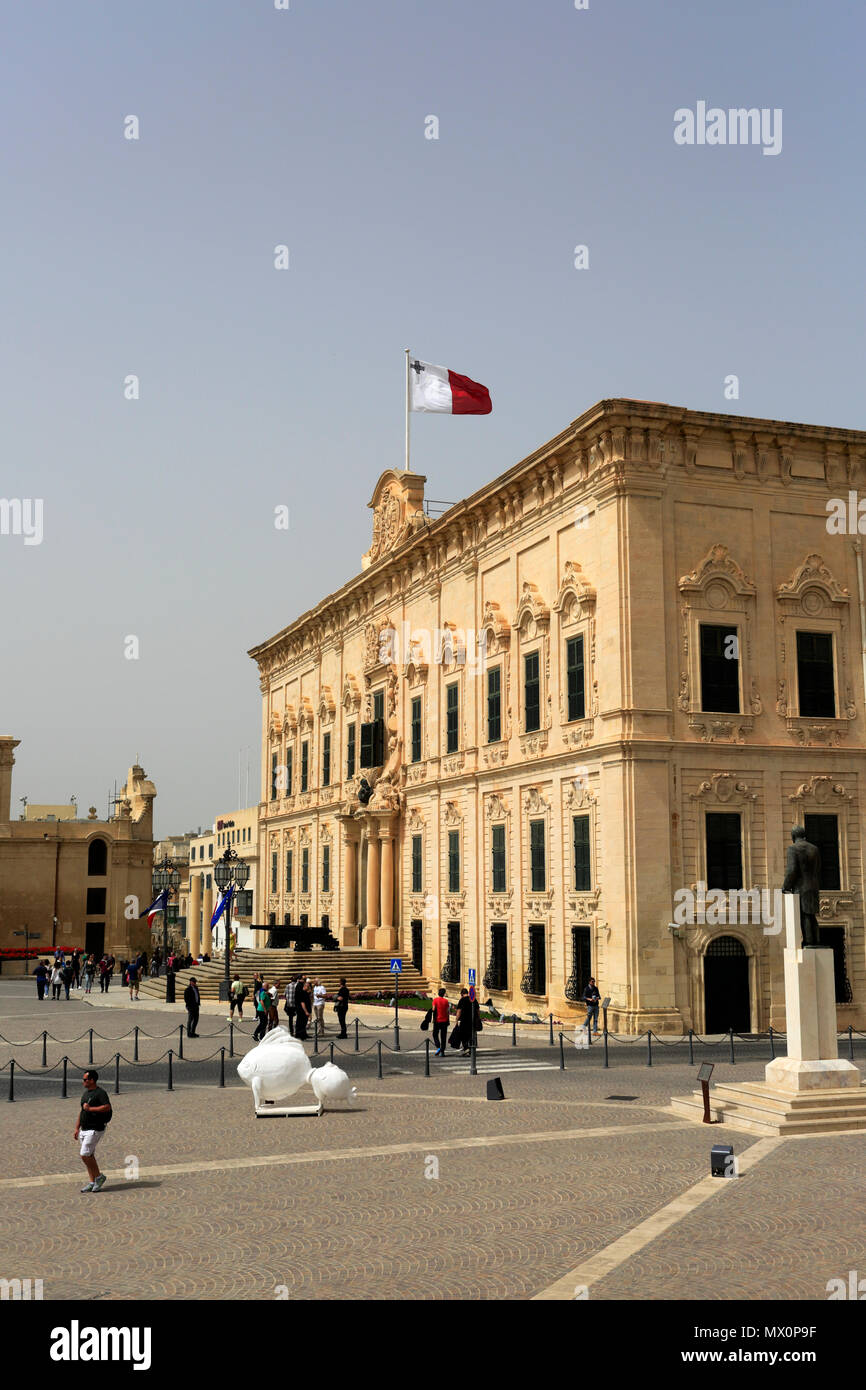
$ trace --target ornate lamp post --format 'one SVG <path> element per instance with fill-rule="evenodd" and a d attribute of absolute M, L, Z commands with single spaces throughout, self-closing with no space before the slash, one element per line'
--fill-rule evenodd
<path fill-rule="evenodd" d="M 166 890 L 167 895 L 163 916 L 163 964 L 166 970 L 166 1002 L 174 1002 L 173 977 L 171 981 L 171 998 L 169 998 L 169 979 L 167 967 L 168 951 L 168 907 L 172 892 L 176 891 L 180 882 L 180 873 L 172 861 L 167 858 L 154 866 L 153 873 L 153 884 L 157 893 Z"/>
<path fill-rule="evenodd" d="M 243 889 L 249 877 L 250 867 L 246 862 L 239 858 L 234 850 L 227 848 L 224 854 L 214 865 L 214 874 L 218 888 L 223 892 L 233 883 L 238 890 Z M 220 988 L 220 998 L 228 1001 L 230 997 L 231 983 L 230 945 L 231 934 L 230 930 L 232 901 L 230 897 L 224 915 L 225 951 L 225 979 Z"/>

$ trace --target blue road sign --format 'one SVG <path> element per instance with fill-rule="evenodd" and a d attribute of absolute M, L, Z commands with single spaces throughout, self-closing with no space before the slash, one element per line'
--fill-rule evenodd
<path fill-rule="evenodd" d="M 476 997 L 476 990 L 474 985 L 470 985 L 468 992 L 470 1001 L 474 1002 Z"/>
<path fill-rule="evenodd" d="M 468 983 L 470 986 L 474 986 L 476 982 L 476 971 L 473 967 L 468 970 Z"/>
<path fill-rule="evenodd" d="M 402 962 L 398 957 L 391 960 L 390 969 L 391 973 L 398 974 L 402 972 Z"/>

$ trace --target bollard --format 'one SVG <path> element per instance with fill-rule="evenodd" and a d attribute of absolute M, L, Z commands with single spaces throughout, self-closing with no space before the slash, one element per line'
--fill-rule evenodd
<path fill-rule="evenodd" d="M 425 1041 L 425 1068 L 424 1075 L 429 1078 L 430 1074 L 430 1040 L 428 1037 Z"/>
<path fill-rule="evenodd" d="M 647 1034 L 648 1048 L 647 1066 L 650 1067 L 653 1065 L 652 1060 L 652 1034 L 650 1029 Z"/>
<path fill-rule="evenodd" d="M 42 1039 L 42 1067 L 47 1067 L 47 1032 L 43 1030 Z"/>
<path fill-rule="evenodd" d="M 769 1040 L 770 1044 L 771 1060 L 775 1059 L 774 1041 L 773 1028 L 771 1024 L 769 1027 Z"/>
<path fill-rule="evenodd" d="M 114 1061 L 115 1061 L 114 1094 L 120 1094 L 120 1072 L 119 1068 L 120 1058 L 120 1054 L 116 1053 Z"/>
<path fill-rule="evenodd" d="M 168 1080 L 167 1089 L 172 1092 L 173 1088 L 173 1054 L 171 1049 L 168 1050 Z"/>
<path fill-rule="evenodd" d="M 329 1044 L 329 1059 L 331 1064 L 335 1063 L 334 1062 L 334 1048 L 335 1044 L 332 1040 Z"/>
<path fill-rule="evenodd" d="M 730 1060 L 732 1064 L 735 1064 L 734 1039 L 734 1031 L 731 1027 L 729 1031 L 730 1047 Z"/>
<path fill-rule="evenodd" d="M 183 1060 L 183 1025 L 179 1025 L 179 1040 L 178 1055 L 179 1059 Z"/>
<path fill-rule="evenodd" d="M 477 1064 L 475 1039 L 473 1035 L 471 1047 L 470 1066 L 470 1075 L 477 1076 Z"/>
<path fill-rule="evenodd" d="M 604 1060 L 603 1066 L 608 1069 L 609 1065 L 608 1030 L 605 1028 L 603 1036 Z"/>
<path fill-rule="evenodd" d="M 135 1024 L 134 1031 L 134 1062 L 139 1062 L 139 1026 Z"/>
<path fill-rule="evenodd" d="M 565 1070 L 565 1059 L 563 1037 L 562 1032 L 559 1032 L 560 1065 L 560 1071 Z"/>
<path fill-rule="evenodd" d="M 382 1062 L 382 1044 L 381 1040 L 377 1040 L 377 1054 L 378 1058 L 377 1063 L 377 1079 L 383 1079 Z"/>
<path fill-rule="evenodd" d="M 853 1062 L 854 1058 L 853 1041 L 853 1032 L 852 1025 L 849 1024 L 848 1028 L 849 1042 L 849 1060 Z"/>
<path fill-rule="evenodd" d="M 313 1049 L 314 1055 L 318 1055 L 319 1020 L 315 1017 L 314 1022 L 314 1047 Z"/>
<path fill-rule="evenodd" d="M 67 1073 L 68 1059 L 65 1055 L 62 1060 L 62 1083 L 61 1098 L 67 1098 Z"/>
<path fill-rule="evenodd" d="M 512 1014 L 512 1046 L 515 1047 L 517 1046 L 516 1026 L 516 1016 Z"/>
<path fill-rule="evenodd" d="M 689 1055 L 689 1062 L 690 1066 L 694 1064 L 693 1035 L 693 1031 L 690 1027 L 688 1031 Z"/>
<path fill-rule="evenodd" d="M 587 1047 L 591 1049 L 592 1043 L 592 1034 L 591 1030 L 590 1021 L 588 1020 L 586 1024 L 587 1040 Z"/>
<path fill-rule="evenodd" d="M 93 1053 L 93 1035 L 94 1031 L 91 1027 L 89 1031 L 89 1050 L 88 1061 L 89 1065 L 92 1065 L 94 1060 Z"/>
<path fill-rule="evenodd" d="M 14 1059 L 10 1059 L 9 1084 L 8 1102 L 14 1102 L 14 1068 L 15 1064 Z"/>
<path fill-rule="evenodd" d="M 354 1040 L 355 1044 L 354 1049 L 355 1053 L 359 1052 L 359 1021 L 356 1017 L 354 1024 L 355 1036 Z"/>
<path fill-rule="evenodd" d="M 554 1046 L 554 1022 L 552 1012 L 549 1016 L 549 1045 Z"/>
<path fill-rule="evenodd" d="M 220 1075 L 219 1086 L 224 1089 L 225 1085 L 225 1047 L 220 1047 Z"/>
<path fill-rule="evenodd" d="M 229 1057 L 234 1058 L 234 1044 L 233 1040 L 234 1036 L 234 1024 L 232 1020 L 229 1025 Z"/>
<path fill-rule="evenodd" d="M 399 1025 L 395 1020 L 394 1027 L 394 1051 L 400 1051 L 400 1034 Z"/>

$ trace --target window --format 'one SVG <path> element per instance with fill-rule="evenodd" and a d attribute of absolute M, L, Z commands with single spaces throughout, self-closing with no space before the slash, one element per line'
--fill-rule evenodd
<path fill-rule="evenodd" d="M 718 712 L 740 712 L 740 686 L 738 632 L 736 628 L 700 623 L 701 708 L 705 711 Z"/>
<path fill-rule="evenodd" d="M 235 912 L 238 917 L 252 917 L 253 913 L 253 890 L 245 889 L 237 891 L 234 898 Z"/>
<path fill-rule="evenodd" d="M 501 740 L 501 667 L 497 666 L 487 671 L 487 743 L 494 743 Z"/>
<path fill-rule="evenodd" d="M 356 727 L 355 723 L 351 723 L 347 729 L 347 762 L 346 775 L 347 779 L 353 778 L 355 774 L 356 762 Z"/>
<path fill-rule="evenodd" d="M 491 825 L 491 832 L 492 866 L 492 892 L 507 892 L 506 866 L 506 846 L 505 825 L 501 823 Z"/>
<path fill-rule="evenodd" d="M 461 953 L 460 922 L 448 922 L 447 927 L 447 958 L 442 968 L 441 977 L 445 982 L 457 983 L 461 977 Z"/>
<path fill-rule="evenodd" d="M 88 875 L 101 877 L 107 875 L 107 845 L 105 841 L 96 838 L 90 844 L 88 850 Z"/>
<path fill-rule="evenodd" d="M 309 892 L 309 848 L 305 846 L 302 851 L 301 886 L 301 892 L 305 894 Z"/>
<path fill-rule="evenodd" d="M 384 721 L 384 690 L 380 689 L 373 693 L 373 718 L 375 722 Z"/>
<path fill-rule="evenodd" d="M 529 927 L 529 961 L 527 971 L 522 984 L 522 992 L 531 995 L 546 995 L 546 952 L 545 929 L 543 925 L 534 924 Z"/>
<path fill-rule="evenodd" d="M 277 780 L 278 752 L 273 752 L 271 758 L 271 776 L 270 799 L 274 801 L 277 797 Z"/>
<path fill-rule="evenodd" d="M 410 726 L 411 736 L 411 763 L 419 763 L 422 758 L 422 727 L 421 723 L 422 713 L 422 701 L 420 696 L 412 697 L 411 706 L 411 722 Z"/>
<path fill-rule="evenodd" d="M 446 687 L 446 753 L 452 753 L 458 751 L 459 743 L 458 717 L 459 713 L 459 687 L 457 682 L 453 682 Z"/>
<path fill-rule="evenodd" d="M 301 750 L 301 787 L 300 789 L 302 793 L 308 791 L 309 773 L 309 743 L 307 739 L 302 743 Z"/>
<path fill-rule="evenodd" d="M 531 888 L 533 892 L 545 891 L 546 885 L 545 824 L 543 820 L 535 820 L 530 822 L 530 851 L 531 873 Z"/>
<path fill-rule="evenodd" d="M 572 944 L 572 975 L 566 987 L 566 999 L 581 1000 L 592 972 L 591 947 L 591 935 L 590 928 L 586 926 L 573 926 L 571 930 Z"/>
<path fill-rule="evenodd" d="M 581 720 L 586 717 L 585 696 L 584 638 L 582 634 L 568 640 L 566 644 L 567 710 L 568 721 Z"/>
<path fill-rule="evenodd" d="M 211 842 L 208 846 L 208 858 L 212 860 L 214 851 L 213 843 Z"/>
<path fill-rule="evenodd" d="M 330 892 L 330 846 L 326 844 L 322 848 L 322 893 Z"/>
<path fill-rule="evenodd" d="M 460 837 L 458 831 L 448 831 L 448 876 L 449 892 L 456 893 L 460 891 Z"/>
<path fill-rule="evenodd" d="M 818 848 L 821 858 L 820 888 L 824 890 L 837 890 L 841 888 L 839 842 L 838 817 L 833 814 L 809 814 L 804 817 L 804 827 L 806 831 L 806 838 Z"/>
<path fill-rule="evenodd" d="M 88 887 L 86 897 L 86 915 L 104 915 L 106 908 L 106 888 L 92 888 Z"/>
<path fill-rule="evenodd" d="M 288 747 L 286 751 L 286 796 L 292 796 L 293 778 L 293 748 Z"/>
<path fill-rule="evenodd" d="M 525 732 L 537 731 L 540 727 L 540 696 L 539 655 L 537 651 L 524 656 L 524 694 Z"/>
<path fill-rule="evenodd" d="M 212 877 L 210 873 L 206 877 L 206 885 L 205 885 L 208 889 L 212 888 Z"/>
<path fill-rule="evenodd" d="M 508 987 L 507 979 L 508 975 L 507 948 L 507 926 L 503 923 L 493 923 L 490 928 L 491 936 L 491 954 L 489 964 L 483 980 L 484 987 L 489 990 L 498 991 L 505 991 Z"/>
<path fill-rule="evenodd" d="M 286 891 L 289 893 L 293 892 L 293 849 L 287 849 L 286 854 Z"/>
<path fill-rule="evenodd" d="M 423 966 L 423 922 L 419 919 L 412 919 L 411 924 L 412 961 L 414 968 L 421 973 Z"/>
<path fill-rule="evenodd" d="M 836 718 L 833 648 L 832 633 L 806 632 L 797 631 L 797 670 L 800 716 Z"/>
<path fill-rule="evenodd" d="M 707 888 L 725 890 L 742 888 L 742 865 L 741 820 L 739 813 L 712 813 L 706 815 Z"/>
<path fill-rule="evenodd" d="M 278 883 L 278 853 L 273 851 L 271 858 L 271 892 L 276 894 Z"/>
<path fill-rule="evenodd" d="M 361 724 L 360 755 L 360 765 L 361 769 L 373 768 L 382 766 L 384 762 L 384 718 Z"/>
<path fill-rule="evenodd" d="M 412 892 L 419 893 L 423 891 L 422 841 L 422 837 L 419 833 L 411 837 L 411 870 Z"/>
<path fill-rule="evenodd" d="M 574 876 L 574 890 L 587 892 L 591 890 L 590 823 L 590 818 L 587 814 L 573 817 L 573 854 Z"/>
<path fill-rule="evenodd" d="M 829 927 L 819 926 L 819 939 L 823 947 L 832 949 L 834 958 L 835 1002 L 839 1004 L 851 1003 L 853 998 L 850 982 L 847 976 L 845 933 L 845 927 Z"/>
<path fill-rule="evenodd" d="M 321 782 L 323 787 L 329 786 L 331 778 L 331 734 L 328 732 L 323 735 L 322 756 L 322 777 Z"/>

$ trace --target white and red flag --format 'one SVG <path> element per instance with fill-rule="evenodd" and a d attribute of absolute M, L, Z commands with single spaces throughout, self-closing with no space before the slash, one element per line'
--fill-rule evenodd
<path fill-rule="evenodd" d="M 492 402 L 488 388 L 450 369 L 409 358 L 409 381 L 408 408 L 412 411 L 432 413 L 448 413 L 456 415 L 482 415 L 492 413 Z"/>

